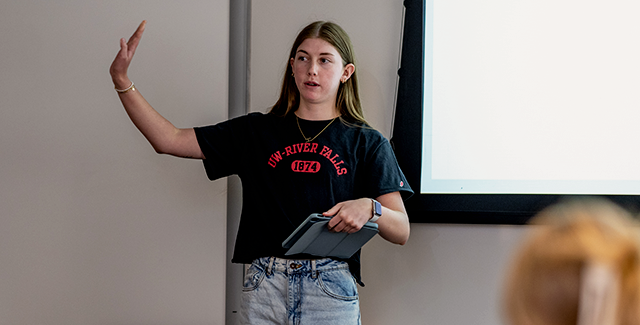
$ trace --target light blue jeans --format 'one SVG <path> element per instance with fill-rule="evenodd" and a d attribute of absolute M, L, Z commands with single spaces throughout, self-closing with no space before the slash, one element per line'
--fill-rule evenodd
<path fill-rule="evenodd" d="M 268 324 L 273 325 L 306 325 L 337 324 L 360 325 L 359 299 L 355 280 L 349 271 L 348 263 L 333 260 L 328 258 L 316 260 L 289 260 L 271 257 L 266 257 L 255 260 L 245 272 L 242 297 L 241 324 L 260 325 Z"/>

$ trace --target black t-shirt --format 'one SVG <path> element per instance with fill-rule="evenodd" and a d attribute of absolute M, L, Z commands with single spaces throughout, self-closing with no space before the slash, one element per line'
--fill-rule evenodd
<path fill-rule="evenodd" d="M 272 114 L 252 113 L 214 125 L 195 129 L 198 142 L 205 157 L 203 161 L 208 177 L 212 180 L 235 174 L 241 178 L 243 193 L 243 208 L 232 263 L 250 263 L 256 258 L 270 256 L 286 258 L 311 258 L 307 255 L 285 256 L 281 243 L 312 213 L 321 213 L 341 202 L 364 197 L 375 198 L 384 194 L 399 191 L 405 196 L 413 193 L 398 165 L 389 142 L 377 131 L 367 126 L 356 126 L 347 124 L 338 119 L 329 125 L 329 121 L 296 120 L 294 113 L 284 118 Z M 352 273 L 360 284 L 359 251 L 347 260 Z M 307 144 L 302 135 L 312 137 L 319 133 L 318 137 Z"/>

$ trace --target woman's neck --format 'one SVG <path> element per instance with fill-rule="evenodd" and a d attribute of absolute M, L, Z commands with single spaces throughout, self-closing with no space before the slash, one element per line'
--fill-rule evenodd
<path fill-rule="evenodd" d="M 301 105 L 295 112 L 296 116 L 302 119 L 307 120 L 329 120 L 340 116 L 339 111 L 334 107 L 321 107 L 317 106 Z"/>

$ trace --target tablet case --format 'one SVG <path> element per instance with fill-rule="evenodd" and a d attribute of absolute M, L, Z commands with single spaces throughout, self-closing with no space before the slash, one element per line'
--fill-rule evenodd
<path fill-rule="evenodd" d="M 322 214 L 311 214 L 282 244 L 283 248 L 289 248 L 285 255 L 304 254 L 325 257 L 349 258 L 374 236 L 378 233 L 378 224 L 371 222 L 367 222 L 357 233 L 338 233 L 330 232 L 327 224 L 331 218 L 323 216 Z"/>

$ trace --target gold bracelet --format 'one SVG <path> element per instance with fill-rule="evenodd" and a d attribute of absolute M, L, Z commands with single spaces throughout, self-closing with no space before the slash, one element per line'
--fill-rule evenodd
<path fill-rule="evenodd" d="M 122 94 L 125 93 L 129 92 L 131 90 L 135 89 L 135 86 L 133 82 L 131 82 L 131 85 L 125 89 L 118 89 L 114 87 L 117 92 Z"/>

